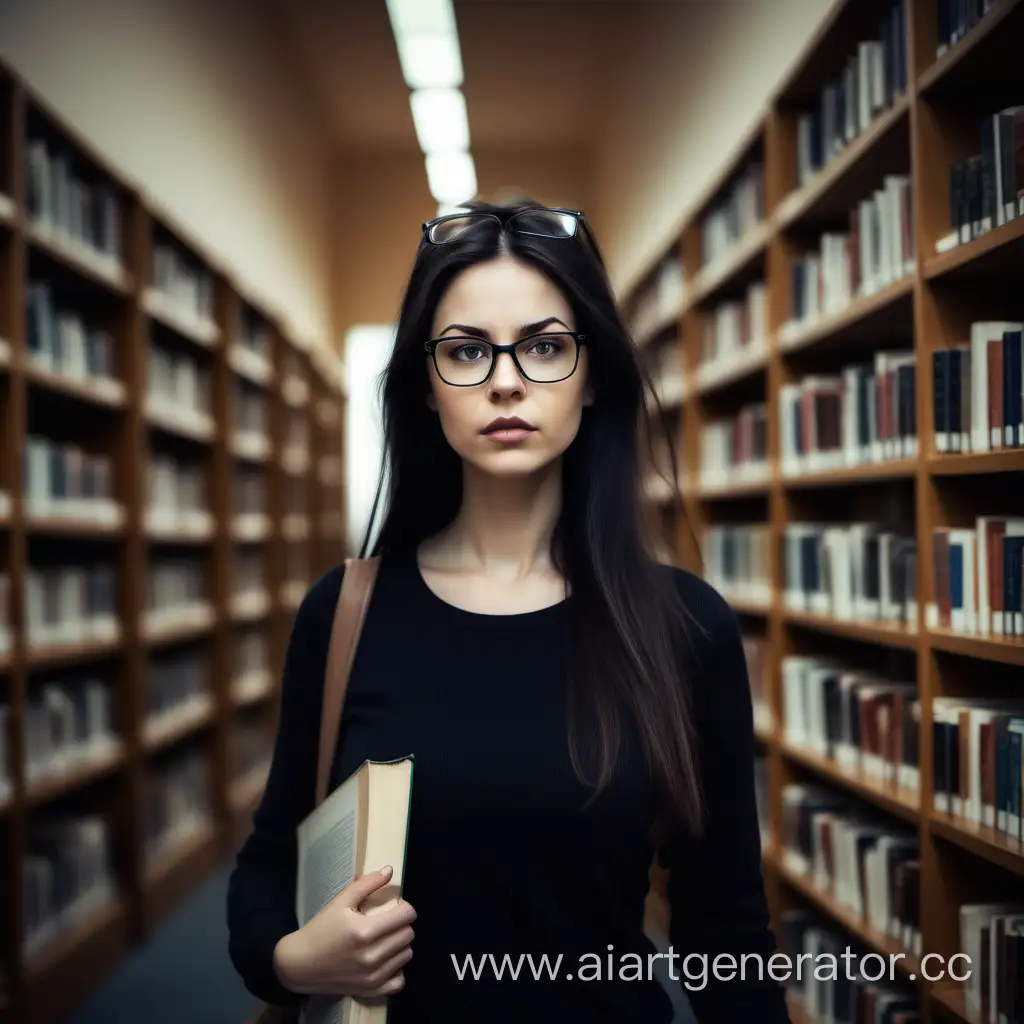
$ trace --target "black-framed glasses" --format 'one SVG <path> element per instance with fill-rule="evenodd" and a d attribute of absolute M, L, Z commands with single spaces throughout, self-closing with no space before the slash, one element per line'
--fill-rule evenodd
<path fill-rule="evenodd" d="M 424 348 L 432 357 L 437 374 L 447 385 L 467 387 L 483 384 L 492 375 L 498 356 L 504 352 L 509 353 L 519 373 L 526 379 L 535 383 L 555 383 L 566 379 L 574 373 L 578 365 L 580 346 L 585 340 L 585 334 L 573 332 L 547 332 L 521 339 L 513 344 L 498 345 L 475 338 L 463 336 L 448 336 L 426 342 Z"/>
<path fill-rule="evenodd" d="M 444 244 L 459 240 L 490 223 L 496 223 L 507 230 L 527 236 L 569 239 L 578 236 L 585 239 L 585 243 L 603 266 L 603 260 L 583 211 L 565 208 L 533 207 L 506 213 L 475 211 L 447 214 L 422 223 L 424 238 L 434 244 Z"/>

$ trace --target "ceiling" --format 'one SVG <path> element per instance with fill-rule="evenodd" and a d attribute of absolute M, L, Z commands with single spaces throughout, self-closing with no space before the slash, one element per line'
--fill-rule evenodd
<path fill-rule="evenodd" d="M 616 49 L 648 4 L 640 0 L 454 0 L 464 71 L 464 86 L 470 127 L 471 149 L 502 148 L 580 147 L 594 139 Z M 402 77 L 385 0 L 274 0 L 276 13 L 296 63 L 300 65 L 332 131 L 335 144 L 341 148 L 369 150 L 416 149 L 417 144 L 409 103 L 409 90 Z"/>

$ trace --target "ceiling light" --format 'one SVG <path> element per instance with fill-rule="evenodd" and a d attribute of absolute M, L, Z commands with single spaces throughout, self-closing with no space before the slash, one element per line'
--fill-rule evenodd
<path fill-rule="evenodd" d="M 415 91 L 410 94 L 410 103 L 418 140 L 423 153 L 462 151 L 469 149 L 469 132 L 465 100 L 462 93 L 456 89 L 428 89 Z"/>
<path fill-rule="evenodd" d="M 416 33 L 408 35 L 400 34 L 395 37 L 403 76 L 406 83 L 411 89 L 441 87 L 459 88 L 463 81 L 463 70 L 458 40 L 452 34 L 435 34 Z"/>
<path fill-rule="evenodd" d="M 445 153 L 433 152 L 426 155 L 426 167 L 429 187 L 432 195 L 439 203 L 461 204 L 473 198 L 477 190 L 477 182 L 474 161 L 468 152 L 449 152 Z"/>
<path fill-rule="evenodd" d="M 387 7 L 395 36 L 426 33 L 431 34 L 456 36 L 454 9 L 451 0 L 387 0 Z"/>

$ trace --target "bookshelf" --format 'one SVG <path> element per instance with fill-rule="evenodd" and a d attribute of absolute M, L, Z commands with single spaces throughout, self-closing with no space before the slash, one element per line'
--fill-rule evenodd
<path fill-rule="evenodd" d="M 746 636 L 760 639 L 766 664 L 756 746 L 769 782 L 763 794 L 764 872 L 774 928 L 784 937 L 787 913 L 809 910 L 846 943 L 884 955 L 902 950 L 906 992 L 916 993 L 922 1021 L 981 1021 L 963 988 L 947 979 L 931 983 L 915 968 L 929 951 L 948 958 L 961 949 L 960 906 L 995 901 L 1024 903 L 1024 842 L 991 827 L 935 810 L 936 701 L 1001 698 L 1024 703 L 1024 638 L 991 632 L 969 633 L 930 623 L 928 608 L 940 595 L 932 542 L 936 530 L 975 530 L 976 517 L 1020 515 L 1024 447 L 939 452 L 936 442 L 935 353 L 971 343 L 972 323 L 1023 320 L 1024 215 L 949 246 L 943 239 L 960 226 L 951 206 L 951 170 L 980 150 L 979 125 L 988 116 L 1019 102 L 1019 52 L 1024 39 L 1024 2 L 977 3 L 977 22 L 960 26 L 960 38 L 939 52 L 947 5 L 935 0 L 903 0 L 904 29 L 892 28 L 890 0 L 839 0 L 760 113 L 753 128 L 694 205 L 669 246 L 626 286 L 622 309 L 632 325 L 655 299 L 659 267 L 678 259 L 685 286 L 677 306 L 666 304 L 655 330 L 634 328 L 641 355 L 659 379 L 666 364 L 683 368 L 667 382 L 681 467 L 681 495 L 663 484 L 648 490 L 678 564 L 703 572 L 732 602 Z M 792 864 L 783 845 L 785 802 L 794 784 L 808 784 L 842 799 L 915 840 L 919 872 L 915 891 L 921 952 L 877 929 Z M 800 657 L 840 659 L 845 667 L 916 683 L 918 782 L 912 789 L 787 740 L 785 667 Z M 787 592 L 787 535 L 798 524 L 818 524 L 832 533 L 865 521 L 899 524 L 914 554 L 891 615 L 834 615 L 810 602 L 800 607 Z M 844 115 L 831 127 L 844 138 L 824 160 L 809 159 L 809 111 L 828 117 L 824 88 L 856 70 L 861 39 L 882 42 L 881 93 L 862 114 L 857 91 L 849 134 Z M 870 367 L 891 388 L 891 420 L 853 459 L 832 411 L 854 396 L 836 400 L 834 381 L 854 364 Z M 849 214 L 884 187 L 889 176 L 893 218 L 881 226 L 891 260 L 850 287 L 852 248 L 838 255 L 829 234 L 855 234 L 866 222 Z M 709 264 L 702 263 L 702 239 L 709 217 L 750 173 L 763 174 L 762 218 L 735 214 L 730 244 Z M 785 402 L 797 402 L 813 444 L 794 457 Z M 731 577 L 737 565 L 768 574 L 767 602 Z M 824 279 L 816 297 L 793 267 L 811 256 Z M 650 915 L 664 931 L 664 877 L 654 873 Z M 815 1015 L 791 992 L 792 1019 L 814 1024 Z M 764 283 L 763 310 L 751 304 L 751 282 Z M 758 527 L 769 534 L 767 556 L 750 537 Z M 731 565 L 719 557 L 722 534 L 730 538 Z M 715 368 L 716 350 L 731 357 L 724 371 Z M 752 312 L 763 318 L 763 338 L 748 321 Z M 729 301 L 749 312 L 722 314 Z M 669 356 L 657 349 L 660 338 L 675 349 Z M 968 18 L 972 4 L 953 9 Z"/>
<path fill-rule="evenodd" d="M 339 362 L 295 335 L 269 305 L 248 292 L 139 186 L 112 168 L 12 71 L 0 65 L 0 852 L 3 922 L 0 937 L 0 1022 L 61 1020 L 241 840 L 264 784 L 275 724 L 279 672 L 296 607 L 315 576 L 344 557 L 342 434 L 345 398 Z"/>

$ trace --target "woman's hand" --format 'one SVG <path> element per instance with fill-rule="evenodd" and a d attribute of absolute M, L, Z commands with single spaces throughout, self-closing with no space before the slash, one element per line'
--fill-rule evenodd
<path fill-rule="evenodd" d="M 401 899 L 365 914 L 359 909 L 368 898 L 390 880 L 393 871 L 389 866 L 355 879 L 303 927 L 281 939 L 274 950 L 274 967 L 283 986 L 298 994 L 374 998 L 396 994 L 404 985 L 402 968 L 412 956 L 410 945 L 414 935 L 411 925 L 417 916 L 411 905 Z"/>

